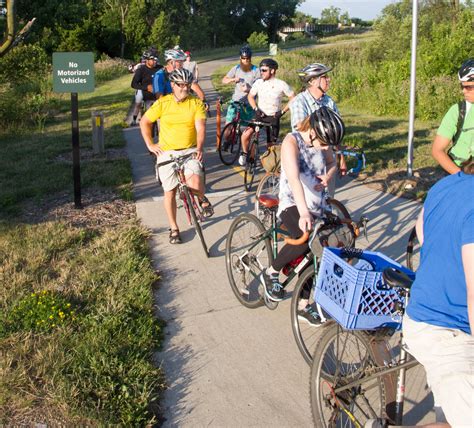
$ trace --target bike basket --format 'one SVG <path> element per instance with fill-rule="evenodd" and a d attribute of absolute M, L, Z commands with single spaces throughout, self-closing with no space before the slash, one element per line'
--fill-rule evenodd
<path fill-rule="evenodd" d="M 382 273 L 385 268 L 395 267 L 413 278 L 414 273 L 379 252 L 362 251 L 359 262 L 354 267 L 341 257 L 345 249 L 327 247 L 324 248 L 316 283 L 315 300 L 323 309 L 345 329 L 364 330 L 372 330 L 380 328 L 388 328 L 401 329 L 401 317 L 396 310 L 396 303 L 401 301 L 404 305 L 403 298 L 394 290 L 387 287 L 383 281 Z"/>

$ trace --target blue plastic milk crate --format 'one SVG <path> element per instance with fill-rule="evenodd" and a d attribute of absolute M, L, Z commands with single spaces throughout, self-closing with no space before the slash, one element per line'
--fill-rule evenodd
<path fill-rule="evenodd" d="M 354 267 L 341 257 L 343 249 L 327 247 L 324 250 L 317 278 L 314 300 L 334 319 L 343 327 L 347 329 L 364 330 L 372 330 L 384 327 L 398 329 L 402 326 L 400 318 L 395 312 L 395 303 L 402 299 L 395 290 L 385 288 L 382 276 L 383 270 L 388 267 L 395 267 L 414 279 L 414 273 L 393 260 L 378 252 L 364 251 L 359 261 Z M 369 265 L 371 270 L 366 270 Z"/>

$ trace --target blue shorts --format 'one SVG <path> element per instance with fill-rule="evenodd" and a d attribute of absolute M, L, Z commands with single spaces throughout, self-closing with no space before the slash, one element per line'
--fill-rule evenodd
<path fill-rule="evenodd" d="M 228 123 L 233 121 L 237 113 L 237 109 L 240 108 L 240 117 L 241 121 L 246 122 L 251 121 L 254 117 L 255 113 L 249 104 L 243 105 L 245 106 L 240 106 L 231 102 L 227 110 L 226 119 L 226 123 Z"/>

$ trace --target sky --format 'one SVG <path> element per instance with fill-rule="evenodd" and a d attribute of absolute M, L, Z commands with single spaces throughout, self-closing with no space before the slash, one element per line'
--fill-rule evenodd
<path fill-rule="evenodd" d="M 356 17 L 365 20 L 371 20 L 377 17 L 385 6 L 391 3 L 397 2 L 393 0 L 373 0 L 369 1 L 349 0 L 307 0 L 299 6 L 297 10 L 315 17 L 320 17 L 322 10 L 331 6 L 337 7 L 341 9 L 341 13 L 348 12 L 350 17 Z"/>

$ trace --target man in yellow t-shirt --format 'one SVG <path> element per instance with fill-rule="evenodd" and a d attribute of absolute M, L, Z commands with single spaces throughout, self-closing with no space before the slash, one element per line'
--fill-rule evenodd
<path fill-rule="evenodd" d="M 157 155 L 157 164 L 169 160 L 171 156 L 179 156 L 191 153 L 196 154 L 187 160 L 185 166 L 185 176 L 188 186 L 197 196 L 205 216 L 210 217 L 213 213 L 212 207 L 205 195 L 204 182 L 204 174 L 202 165 L 206 120 L 206 112 L 203 102 L 189 93 L 193 78 L 192 74 L 188 70 L 182 69 L 175 69 L 169 76 L 172 89 L 172 94 L 165 95 L 155 102 L 151 108 L 147 111 L 140 122 L 142 136 L 149 151 Z M 176 191 L 178 184 L 173 168 L 173 163 L 159 167 L 159 177 L 164 190 L 164 203 L 170 226 L 170 244 L 182 243 L 176 219 Z M 160 119 L 159 144 L 154 144 L 152 136 L 152 124 Z"/>

